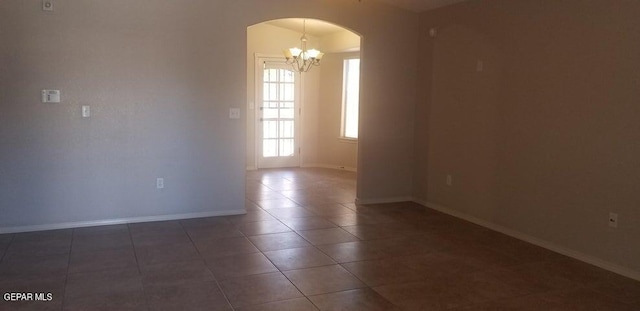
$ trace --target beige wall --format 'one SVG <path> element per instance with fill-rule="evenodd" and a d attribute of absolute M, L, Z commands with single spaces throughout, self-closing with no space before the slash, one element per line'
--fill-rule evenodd
<path fill-rule="evenodd" d="M 411 63 L 395 62 L 396 50 L 416 50 L 417 14 L 368 1 L 220 0 L 174 1 L 165 0 L 55 1 L 55 12 L 42 12 L 40 0 L 0 1 L 0 162 L 0 231 L 28 230 L 134 220 L 244 212 L 244 179 L 246 164 L 247 67 L 247 26 L 283 17 L 302 17 L 319 19 L 342 25 L 363 35 L 363 98 L 367 108 L 361 109 L 361 135 L 359 148 L 358 197 L 365 199 L 403 197 L 411 194 L 413 126 L 411 119 L 415 102 L 416 69 Z M 59 104 L 43 104 L 38 101 L 43 88 L 61 89 L 63 101 Z M 79 118 L 80 105 L 92 105 L 92 119 Z M 231 120 L 228 116 L 230 107 L 241 107 L 241 120 Z M 155 190 L 155 177 L 165 177 L 165 190 Z"/>
<path fill-rule="evenodd" d="M 640 1 L 527 1 L 493 0 L 473 1 L 421 14 L 421 55 L 428 59 L 422 62 L 419 84 L 420 103 L 416 108 L 416 157 L 413 194 L 418 198 L 587 256 L 594 262 L 601 260 L 618 270 L 640 275 L 640 194 L 640 104 Z M 611 229 L 607 224 L 609 211 L 619 213 L 619 228 Z M 428 29 L 438 27 L 437 38 L 429 38 Z M 476 72 L 477 60 L 484 60 L 484 72 Z M 453 174 L 453 186 L 445 186 L 446 174 Z"/>
<path fill-rule="evenodd" d="M 318 163 L 328 167 L 332 167 L 343 168 L 349 170 L 357 170 L 357 142 L 340 139 L 341 133 L 342 111 L 343 79 L 343 62 L 345 58 L 359 58 L 360 52 L 352 52 L 350 53 L 330 53 L 325 56 L 322 61 L 322 72 L 320 80 L 319 126 L 318 129 Z"/>

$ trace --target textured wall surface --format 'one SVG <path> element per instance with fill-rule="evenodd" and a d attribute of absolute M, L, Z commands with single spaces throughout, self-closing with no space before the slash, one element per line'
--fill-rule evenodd
<path fill-rule="evenodd" d="M 416 50 L 417 14 L 374 3 L 278 0 L 108 1 L 56 0 L 54 12 L 43 12 L 41 0 L 0 1 L 0 178 L 0 229 L 11 228 L 183 214 L 244 212 L 244 191 L 247 87 L 246 76 L 247 27 L 268 20 L 287 17 L 315 18 L 342 25 L 364 36 L 363 49 L 368 60 L 363 66 L 363 99 L 369 108 L 361 110 L 360 179 L 358 195 L 363 198 L 406 196 L 411 192 L 411 160 L 416 70 L 411 64 L 397 63 L 394 58 L 396 50 Z M 61 89 L 61 104 L 42 104 L 39 99 L 41 89 Z M 242 118 L 234 121 L 228 118 L 230 107 L 241 107 Z M 93 116 L 87 120 L 80 117 L 81 105 L 91 105 Z M 155 188 L 156 177 L 165 177 L 165 189 Z"/>
<path fill-rule="evenodd" d="M 421 199 L 632 270 L 640 271 L 640 172 L 640 18 L 640 1 L 527 1 L 493 0 L 489 1 L 473 1 L 421 14 L 421 54 L 432 59 L 421 64 L 420 85 L 431 88 L 419 93 L 420 103 L 417 108 L 415 196 Z M 608 226 L 608 212 L 618 213 L 620 218 L 617 230 Z M 439 30 L 436 38 L 429 38 L 428 33 L 433 26 Z M 446 174 L 453 175 L 453 186 L 446 186 Z M 483 60 L 483 72 L 476 70 L 478 60 Z"/>

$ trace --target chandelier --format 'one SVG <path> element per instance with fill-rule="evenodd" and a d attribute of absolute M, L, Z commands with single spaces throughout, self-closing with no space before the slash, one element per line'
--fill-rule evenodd
<path fill-rule="evenodd" d="M 306 20 L 303 20 L 303 34 L 300 39 L 302 48 L 301 49 L 297 47 L 292 48 L 283 50 L 286 60 L 286 64 L 291 64 L 294 70 L 301 73 L 307 72 L 314 66 L 318 66 L 324 54 L 319 51 L 315 49 L 307 50 L 306 24 Z"/>

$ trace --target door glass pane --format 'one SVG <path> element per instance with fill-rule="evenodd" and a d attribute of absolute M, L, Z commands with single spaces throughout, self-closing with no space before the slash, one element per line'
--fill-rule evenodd
<path fill-rule="evenodd" d="M 294 138 L 294 121 L 280 121 L 280 138 Z"/>
<path fill-rule="evenodd" d="M 263 118 L 268 119 L 273 119 L 278 118 L 278 113 L 279 109 L 277 109 L 265 107 L 264 109 L 263 107 Z"/>
<path fill-rule="evenodd" d="M 274 157 L 278 156 L 277 151 L 277 142 L 279 142 L 275 139 L 266 139 L 264 140 L 263 141 L 263 157 Z"/>
<path fill-rule="evenodd" d="M 293 119 L 294 117 L 294 109 L 290 108 L 286 108 L 288 109 L 279 109 L 280 111 L 280 118 L 289 119 Z"/>
<path fill-rule="evenodd" d="M 281 139 L 280 142 L 280 156 L 284 157 L 289 156 L 293 156 L 294 154 L 294 140 L 292 139 Z"/>
<path fill-rule="evenodd" d="M 285 84 L 282 84 L 281 87 L 281 96 L 280 100 L 289 101 L 293 101 L 294 99 L 294 85 L 289 83 Z"/>
<path fill-rule="evenodd" d="M 263 136 L 265 139 L 274 138 L 278 138 L 277 123 L 277 121 L 265 121 L 267 120 L 263 121 Z"/>

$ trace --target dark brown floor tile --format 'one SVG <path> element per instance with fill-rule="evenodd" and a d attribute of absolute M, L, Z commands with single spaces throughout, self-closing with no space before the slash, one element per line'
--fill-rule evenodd
<path fill-rule="evenodd" d="M 236 308 L 235 311 L 317 311 L 318 309 L 306 298 L 299 298 L 290 300 L 278 301 L 269 303 Z"/>
<path fill-rule="evenodd" d="M 472 304 L 462 307 L 451 309 L 453 311 L 531 311 L 552 310 L 551 305 L 536 295 L 529 295 L 527 296 L 504 299 L 477 304 Z"/>
<path fill-rule="evenodd" d="M 69 253 L 61 254 L 40 256 L 24 255 L 5 256 L 0 264 L 0 277 L 21 276 L 27 277 L 28 276 L 49 276 L 62 275 L 66 274 L 69 266 Z"/>
<path fill-rule="evenodd" d="M 590 289 L 580 288 L 561 291 L 545 293 L 538 296 L 541 299 L 549 306 L 547 310 L 570 310 L 593 311 L 601 311 L 605 310 L 618 311 L 638 311 L 638 305 L 632 305 L 621 302 L 612 298 L 612 297 L 602 294 Z"/>
<path fill-rule="evenodd" d="M 469 305 L 475 302 L 470 300 L 469 296 L 476 296 L 472 293 L 467 293 L 463 287 L 457 283 L 440 283 L 432 281 L 422 283 L 422 282 L 387 285 L 373 288 L 375 291 L 392 303 L 400 307 L 404 310 L 444 310 Z"/>
<path fill-rule="evenodd" d="M 142 290 L 135 290 L 137 291 L 121 292 L 109 292 L 93 296 L 86 296 L 75 298 L 65 299 L 63 311 L 83 311 L 87 310 L 98 311 L 109 311 L 113 310 L 124 311 L 147 311 L 147 306 L 144 299 L 144 294 Z"/>
<path fill-rule="evenodd" d="M 617 275 L 614 275 L 605 281 L 601 281 L 588 286 L 598 292 L 608 295 L 623 302 L 637 306 L 640 310 L 640 282 L 632 279 Z"/>
<path fill-rule="evenodd" d="M 385 239 L 381 240 L 376 240 L 344 243 L 323 245 L 317 247 L 330 256 L 335 260 L 340 263 L 365 260 L 369 260 L 395 257 L 407 255 L 426 253 L 431 252 L 428 248 L 417 241 L 413 239 Z"/>
<path fill-rule="evenodd" d="M 308 206 L 304 206 L 304 208 L 319 216 L 336 216 L 348 214 L 353 214 L 356 212 L 340 204 L 324 204 L 326 205 Z"/>
<path fill-rule="evenodd" d="M 41 276 L 31 277 L 17 276 L 0 278 L 0 293 L 3 295 L 7 293 L 30 293 L 34 294 L 34 300 L 37 293 L 38 295 L 45 294 L 39 297 L 46 299 L 42 301 L 7 301 L 0 295 L 0 310 L 61 310 L 62 306 L 66 275 L 50 276 L 43 275 Z M 47 294 L 51 294 L 50 298 Z"/>
<path fill-rule="evenodd" d="M 125 234 L 129 235 L 129 229 L 128 225 L 124 224 L 119 224 L 117 225 L 112 225 L 100 226 L 77 228 L 73 229 L 73 235 L 74 239 L 81 237 L 98 235 L 109 234 Z"/>
<path fill-rule="evenodd" d="M 291 200 L 286 198 L 281 198 L 283 199 L 262 200 L 256 201 L 256 204 L 265 210 L 277 208 L 286 208 L 299 207 L 299 205 L 295 202 Z"/>
<path fill-rule="evenodd" d="M 116 233 L 90 234 L 75 236 L 74 237 L 71 248 L 72 253 L 87 252 L 101 251 L 114 249 L 133 248 L 133 244 L 129 232 L 125 232 L 121 231 Z"/>
<path fill-rule="evenodd" d="M 231 223 L 236 224 L 244 223 L 248 222 L 265 221 L 275 220 L 275 218 L 268 213 L 264 211 L 260 210 L 249 210 L 245 215 L 225 216 Z"/>
<path fill-rule="evenodd" d="M 190 282 L 186 283 L 163 285 L 153 285 L 145 286 L 145 295 L 150 310 L 165 310 L 169 311 L 182 310 L 196 311 L 201 310 L 232 310 L 223 293 L 215 282 Z"/>
<path fill-rule="evenodd" d="M 585 264 L 572 261 L 551 261 L 547 262 L 541 262 L 526 264 L 505 268 L 515 273 L 521 278 L 532 284 L 538 284 L 547 288 L 560 290 L 568 288 L 574 288 L 581 285 L 594 284 L 601 280 L 606 280 L 605 272 L 591 266 Z"/>
<path fill-rule="evenodd" d="M 132 248 L 125 248 L 92 252 L 72 253 L 71 255 L 69 267 L 69 273 L 90 272 L 95 271 L 115 269 L 123 269 L 137 266 L 136 256 Z"/>
<path fill-rule="evenodd" d="M 342 264 L 345 268 L 369 286 L 376 286 L 401 283 L 414 282 L 422 280 L 425 276 L 415 269 L 410 267 L 404 263 L 402 259 L 398 258 L 391 258 L 389 259 L 384 259 L 368 261 L 361 261 Z"/>
<path fill-rule="evenodd" d="M 268 234 L 274 233 L 289 232 L 292 230 L 279 221 L 275 220 L 273 221 L 264 221 L 247 223 L 239 224 L 238 228 L 244 235 L 249 236 Z"/>
<path fill-rule="evenodd" d="M 302 297 L 302 295 L 285 276 L 278 272 L 273 273 L 249 276 L 230 279 L 221 282 L 221 287 L 234 308 L 260 304 Z"/>
<path fill-rule="evenodd" d="M 393 218 L 383 215 L 379 214 L 361 214 L 358 213 L 354 214 L 349 214 L 330 216 L 325 217 L 330 221 L 334 223 L 339 226 L 348 226 L 361 225 L 372 224 L 385 223 L 396 222 Z"/>
<path fill-rule="evenodd" d="M 132 237 L 133 243 L 135 247 L 155 246 L 159 245 L 178 244 L 190 243 L 191 240 L 187 233 L 183 230 L 168 229 L 167 231 L 151 230 L 139 232 L 132 232 Z"/>
<path fill-rule="evenodd" d="M 218 239 L 227 238 L 240 237 L 244 236 L 236 227 L 235 225 L 229 224 L 217 224 L 210 226 L 205 226 L 191 227 L 186 229 L 188 235 L 193 241 Z"/>
<path fill-rule="evenodd" d="M 283 272 L 288 279 L 306 296 L 323 294 L 348 290 L 366 287 L 367 286 L 339 265 L 326 266 L 287 271 Z"/>
<path fill-rule="evenodd" d="M 289 227 L 295 230 L 308 230 L 319 229 L 334 228 L 337 226 L 329 221 L 321 217 L 311 216 L 312 217 L 295 218 L 285 219 L 281 219 L 282 222 Z"/>
<path fill-rule="evenodd" d="M 383 223 L 381 224 L 358 225 L 352 226 L 344 226 L 343 229 L 363 240 L 408 237 L 422 234 L 419 230 L 408 224 L 398 223 Z"/>
<path fill-rule="evenodd" d="M 400 310 L 386 299 L 370 289 L 367 288 L 363 289 L 359 289 L 339 292 L 308 297 L 320 310 L 325 311 L 351 310 L 354 311 L 381 311 Z"/>
<path fill-rule="evenodd" d="M 72 238 L 73 229 L 63 229 L 59 230 L 39 231 L 34 232 L 18 233 L 15 234 L 13 240 L 14 243 L 24 243 L 35 242 L 45 244 L 49 242 L 61 240 L 65 240 L 70 242 Z"/>
<path fill-rule="evenodd" d="M 503 253 L 524 263 L 534 262 L 566 259 L 565 256 L 540 247 L 505 235 L 494 231 L 487 231 L 476 237 L 475 243 L 498 252 Z"/>
<path fill-rule="evenodd" d="M 421 254 L 410 256 L 406 256 L 399 259 L 403 264 L 412 269 L 418 274 L 426 278 L 432 278 L 443 277 L 448 275 L 463 274 L 467 274 L 478 271 L 478 268 L 468 263 L 462 258 L 441 252 L 432 252 L 434 253 Z"/>
<path fill-rule="evenodd" d="M 41 292 L 39 293 L 34 293 L 34 297 L 33 300 L 21 301 L 5 301 L 4 299 L 0 300 L 0 311 L 20 311 L 24 310 L 51 311 L 57 311 L 62 310 L 63 302 L 61 298 L 52 293 L 52 296 L 47 295 L 51 292 Z M 47 299 L 51 298 L 51 300 Z"/>
<path fill-rule="evenodd" d="M 188 243 L 174 244 L 160 245 L 144 247 L 136 247 L 135 251 L 137 258 L 139 266 L 174 262 L 189 261 L 200 259 L 200 255 L 193 243 Z"/>
<path fill-rule="evenodd" d="M 213 273 L 217 280 L 222 280 L 237 277 L 257 274 L 261 274 L 273 272 L 277 272 L 279 270 L 261 253 L 256 253 L 252 254 L 245 254 L 223 257 L 212 259 L 207 261 L 207 265 Z"/>
<path fill-rule="evenodd" d="M 332 258 L 338 263 L 342 263 L 365 260 L 370 260 L 384 258 L 389 256 L 385 249 L 364 242 L 361 241 L 357 242 L 351 242 L 335 244 L 322 245 L 316 246 Z"/>
<path fill-rule="evenodd" d="M 168 263 L 144 266 L 140 267 L 143 286 L 152 285 L 161 285 L 176 284 L 188 282 L 206 282 L 215 281 L 212 273 L 202 260 L 196 260 L 190 261 Z"/>
<path fill-rule="evenodd" d="M 24 238 L 20 240 L 14 239 L 11 244 L 7 248 L 5 254 L 5 258 L 14 257 L 39 257 L 52 255 L 69 254 L 71 247 L 71 238 L 62 237 L 58 238 L 49 238 L 43 237 L 42 241 L 34 238 L 29 238 L 29 239 Z"/>
<path fill-rule="evenodd" d="M 326 228 L 328 229 L 305 230 L 297 232 L 300 235 L 312 244 L 317 245 L 334 244 L 348 242 L 359 241 L 359 239 L 347 232 L 341 228 Z"/>
<path fill-rule="evenodd" d="M 264 235 L 255 236 L 249 237 L 252 243 L 259 249 L 264 252 L 274 250 L 305 247 L 312 246 L 307 241 L 294 232 L 287 232 L 285 233 L 280 233 Z"/>
<path fill-rule="evenodd" d="M 263 200 L 284 199 L 285 197 L 281 194 L 273 190 L 271 190 L 266 187 L 262 188 L 258 189 L 260 190 L 252 191 L 247 191 L 245 195 L 247 199 L 249 199 L 255 202 Z"/>
<path fill-rule="evenodd" d="M 484 269 L 500 268 L 519 265 L 524 263 L 522 261 L 496 251 L 482 247 L 467 247 L 445 251 L 451 255 L 462 259 L 467 263 L 481 270 Z"/>
<path fill-rule="evenodd" d="M 202 218 L 194 218 L 190 219 L 180 220 L 182 227 L 186 230 L 194 228 L 205 227 L 213 227 L 229 225 L 231 224 L 227 218 L 223 217 L 204 217 Z"/>
<path fill-rule="evenodd" d="M 335 262 L 329 257 L 314 247 L 306 247 L 304 248 L 298 248 L 286 249 L 264 252 L 264 253 L 281 271 L 329 265 L 335 264 Z"/>
<path fill-rule="evenodd" d="M 179 220 L 174 220 L 172 221 L 161 221 L 153 222 L 133 223 L 128 225 L 130 232 L 135 235 L 136 234 L 154 232 L 152 233 L 167 232 L 185 231 L 184 230 Z"/>
<path fill-rule="evenodd" d="M 236 238 L 232 238 L 209 240 L 195 241 L 195 244 L 202 257 L 209 259 L 210 258 L 215 258 L 241 254 L 247 254 L 259 252 L 259 251 L 246 237 L 240 237 Z"/>
<path fill-rule="evenodd" d="M 267 210 L 268 213 L 275 217 L 279 219 L 284 219 L 299 218 L 315 216 L 315 214 L 301 207 L 291 207 L 289 208 L 274 208 Z"/>
<path fill-rule="evenodd" d="M 65 293 L 65 302 L 69 299 L 98 296 L 110 293 L 142 292 L 142 286 L 141 277 L 137 268 L 128 268 L 119 270 L 108 270 L 93 272 L 70 274 L 67 277 Z"/>

